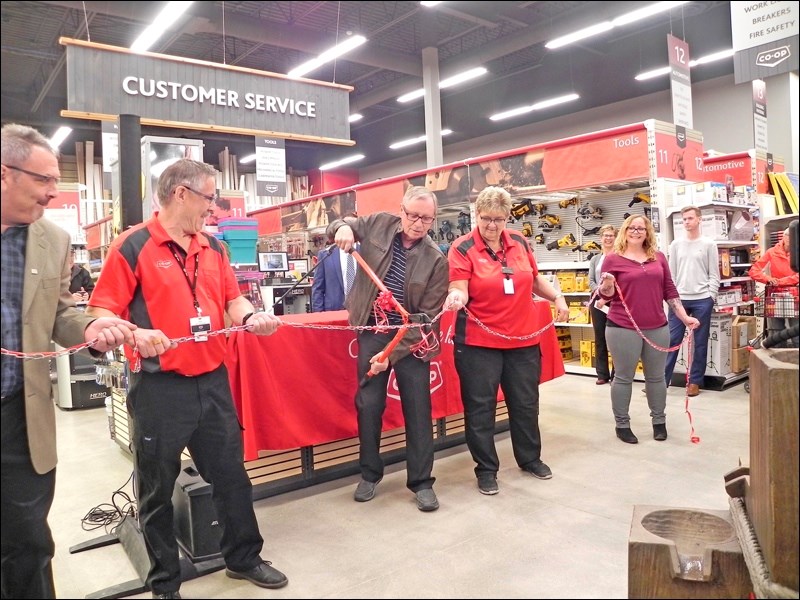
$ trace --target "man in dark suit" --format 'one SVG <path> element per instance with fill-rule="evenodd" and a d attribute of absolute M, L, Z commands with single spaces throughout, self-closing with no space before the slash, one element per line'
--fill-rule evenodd
<path fill-rule="evenodd" d="M 75 263 L 75 249 L 73 248 L 70 253 L 70 261 L 71 279 L 69 289 L 73 296 L 76 302 L 86 302 L 94 288 L 95 284 L 90 273 L 82 266 Z"/>
<path fill-rule="evenodd" d="M 67 232 L 42 217 L 49 202 L 58 196 L 57 185 L 60 175 L 57 153 L 40 133 L 26 126 L 9 124 L 2 127 L 2 199 L 0 212 L 2 227 L 2 349 L 15 352 L 37 353 L 50 351 L 51 340 L 67 348 L 97 339 L 93 349 L 105 352 L 133 339 L 134 325 L 120 318 L 93 318 L 76 309 L 70 291 L 70 239 Z M 54 542 L 47 521 L 55 490 L 56 444 L 55 414 L 48 360 L 27 360 L 4 354 L 1 361 L 2 369 L 2 598 L 56 598 L 51 562 L 54 553 Z"/>
<path fill-rule="evenodd" d="M 318 253 L 319 265 L 315 271 L 311 294 L 312 298 L 312 312 L 333 311 L 345 309 L 345 299 L 347 294 L 348 272 L 349 268 L 353 279 L 349 280 L 351 286 L 354 279 L 356 270 L 356 262 L 353 256 L 347 253 L 343 253 L 337 246 L 333 246 L 329 249 L 324 249 Z"/>

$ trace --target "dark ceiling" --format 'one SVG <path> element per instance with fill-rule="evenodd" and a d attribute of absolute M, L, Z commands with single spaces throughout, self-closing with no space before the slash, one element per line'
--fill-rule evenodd
<path fill-rule="evenodd" d="M 432 9 L 421 7 L 418 2 L 197 2 L 151 51 L 284 74 L 335 43 L 350 31 L 368 37 L 367 44 L 306 77 L 354 86 L 350 99 L 351 112 L 361 112 L 366 118 L 350 126 L 355 148 L 287 141 L 287 165 L 303 170 L 359 151 L 367 157 L 353 167 L 363 167 L 424 151 L 424 143 L 393 151 L 387 147 L 393 142 L 425 133 L 424 100 L 399 105 L 398 95 L 422 87 L 422 48 L 437 46 L 441 79 L 470 66 L 485 66 L 490 73 L 472 82 L 441 92 L 441 125 L 455 132 L 443 140 L 445 145 L 670 88 L 668 76 L 641 83 L 634 80 L 636 73 L 668 64 L 667 33 L 687 41 L 693 58 L 731 47 L 730 2 L 691 2 L 667 12 L 557 50 L 544 49 L 545 41 L 654 2 L 495 1 L 446 2 Z M 2 121 L 29 123 L 49 135 L 65 122 L 76 129 L 61 150 L 70 155 L 73 141 L 100 140 L 99 122 L 61 119 L 60 111 L 66 108 L 65 53 L 57 39 L 62 36 L 127 48 L 166 3 L 162 2 L 18 2 L 2 1 Z M 224 145 L 240 157 L 253 151 L 253 137 L 145 127 L 142 135 L 201 138 L 206 142 L 206 161 L 213 162 Z M 582 97 L 579 101 L 495 123 L 488 119 L 489 114 L 575 91 Z M 733 73 L 732 58 L 692 69 L 693 83 Z M 102 91 L 102 73 L 97 73 L 97 90 Z"/>

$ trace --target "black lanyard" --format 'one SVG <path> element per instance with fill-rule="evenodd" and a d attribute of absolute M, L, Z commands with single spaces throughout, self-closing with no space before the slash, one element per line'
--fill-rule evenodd
<path fill-rule="evenodd" d="M 189 286 L 192 294 L 194 306 L 199 317 L 202 313 L 202 310 L 197 299 L 196 288 L 199 269 L 199 252 L 196 257 L 194 268 L 194 279 L 190 278 L 186 269 L 186 260 L 188 256 L 182 258 L 175 243 L 169 241 L 168 246 L 176 260 L 181 267 L 182 271 Z"/>
<path fill-rule="evenodd" d="M 494 251 L 486 243 L 486 249 L 489 254 L 493 260 L 499 262 L 501 265 L 501 272 L 505 277 L 506 279 L 510 279 L 510 277 L 513 273 L 513 269 L 508 267 L 507 268 L 506 252 L 504 251 L 504 247 L 502 237 L 500 239 L 500 249 L 503 254 L 503 258 L 501 260 Z"/>

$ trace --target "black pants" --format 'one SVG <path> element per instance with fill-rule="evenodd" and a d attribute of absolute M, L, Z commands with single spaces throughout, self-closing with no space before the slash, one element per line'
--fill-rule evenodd
<path fill-rule="evenodd" d="M 609 355 L 605 337 L 605 333 L 607 317 L 605 313 L 595 307 L 593 302 L 591 308 L 591 316 L 595 339 L 595 367 L 597 378 L 607 380 L 612 380 L 612 374 L 609 368 Z"/>
<path fill-rule="evenodd" d="M 181 453 L 184 447 L 188 448 L 199 474 L 212 486 L 212 498 L 222 530 L 221 552 L 229 569 L 240 571 L 248 570 L 259 564 L 263 541 L 254 512 L 251 483 L 244 467 L 241 429 L 232 399 L 226 367 L 222 366 L 213 371 L 196 377 L 186 377 L 173 373 L 132 373 L 127 405 L 133 425 L 132 434 L 140 522 L 151 563 L 146 585 L 155 593 L 178 591 L 181 580 L 178 548 L 173 528 L 172 494 L 181 465 Z"/>
<path fill-rule="evenodd" d="M 539 386 L 541 371 L 541 354 L 539 345 L 510 349 L 496 349 L 456 343 L 454 361 L 459 376 L 462 402 L 465 410 L 466 442 L 476 464 L 475 473 L 498 473 L 499 462 L 494 439 L 498 390 L 501 385 L 509 415 L 509 424 L 513 453 L 518 466 L 523 468 L 541 458 L 541 437 L 538 423 L 539 409 Z"/>
<path fill-rule="evenodd" d="M 383 477 L 384 463 L 380 455 L 380 442 L 383 416 L 387 400 L 387 388 L 390 372 L 394 372 L 401 401 L 406 431 L 407 487 L 414 492 L 432 487 L 435 480 L 432 476 L 434 452 L 429 363 L 409 355 L 386 370 L 370 378 L 366 384 L 357 391 L 355 401 L 357 411 L 360 448 L 359 457 L 362 477 L 368 481 L 375 482 Z M 359 382 L 369 370 L 369 360 L 384 349 L 394 336 L 394 332 L 387 334 L 380 334 L 369 331 L 363 331 L 358 334 L 359 350 L 357 365 Z"/>
<path fill-rule="evenodd" d="M 2 565 L 0 585 L 3 599 L 56 598 L 51 561 L 55 550 L 54 541 L 47 520 L 54 497 L 56 474 L 56 469 L 39 475 L 32 466 L 28 447 L 27 428 L 25 424 L 24 392 L 20 391 L 2 400 L 2 453 L 0 503 L 2 509 L 1 526 Z"/>

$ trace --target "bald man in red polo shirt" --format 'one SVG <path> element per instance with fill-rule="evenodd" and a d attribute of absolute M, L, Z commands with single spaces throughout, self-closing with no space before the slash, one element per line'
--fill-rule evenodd
<path fill-rule="evenodd" d="M 173 529 L 172 492 L 181 467 L 181 451 L 187 447 L 201 476 L 212 485 L 212 499 L 223 530 L 220 546 L 230 578 L 247 580 L 263 588 L 280 588 L 288 583 L 286 576 L 259 557 L 263 545 L 252 503 L 252 486 L 243 464 L 243 442 L 224 361 L 226 337 L 207 333 L 225 328 L 225 312 L 235 324 L 246 324 L 254 335 L 272 335 L 280 321 L 267 313 L 255 312 L 251 302 L 242 296 L 226 254 L 219 241 L 201 231 L 216 196 L 214 167 L 184 158 L 167 168 L 159 179 L 158 192 L 162 208 L 151 219 L 126 231 L 113 242 L 86 312 L 96 315 L 123 315 L 139 326 L 135 338 L 135 351 L 125 348 L 132 370 L 127 403 L 133 426 L 133 443 L 140 519 L 151 565 L 146 582 L 156 598 L 180 598 L 181 575 L 178 548 Z M 191 340 L 178 344 L 170 340 L 194 336 Z"/>

